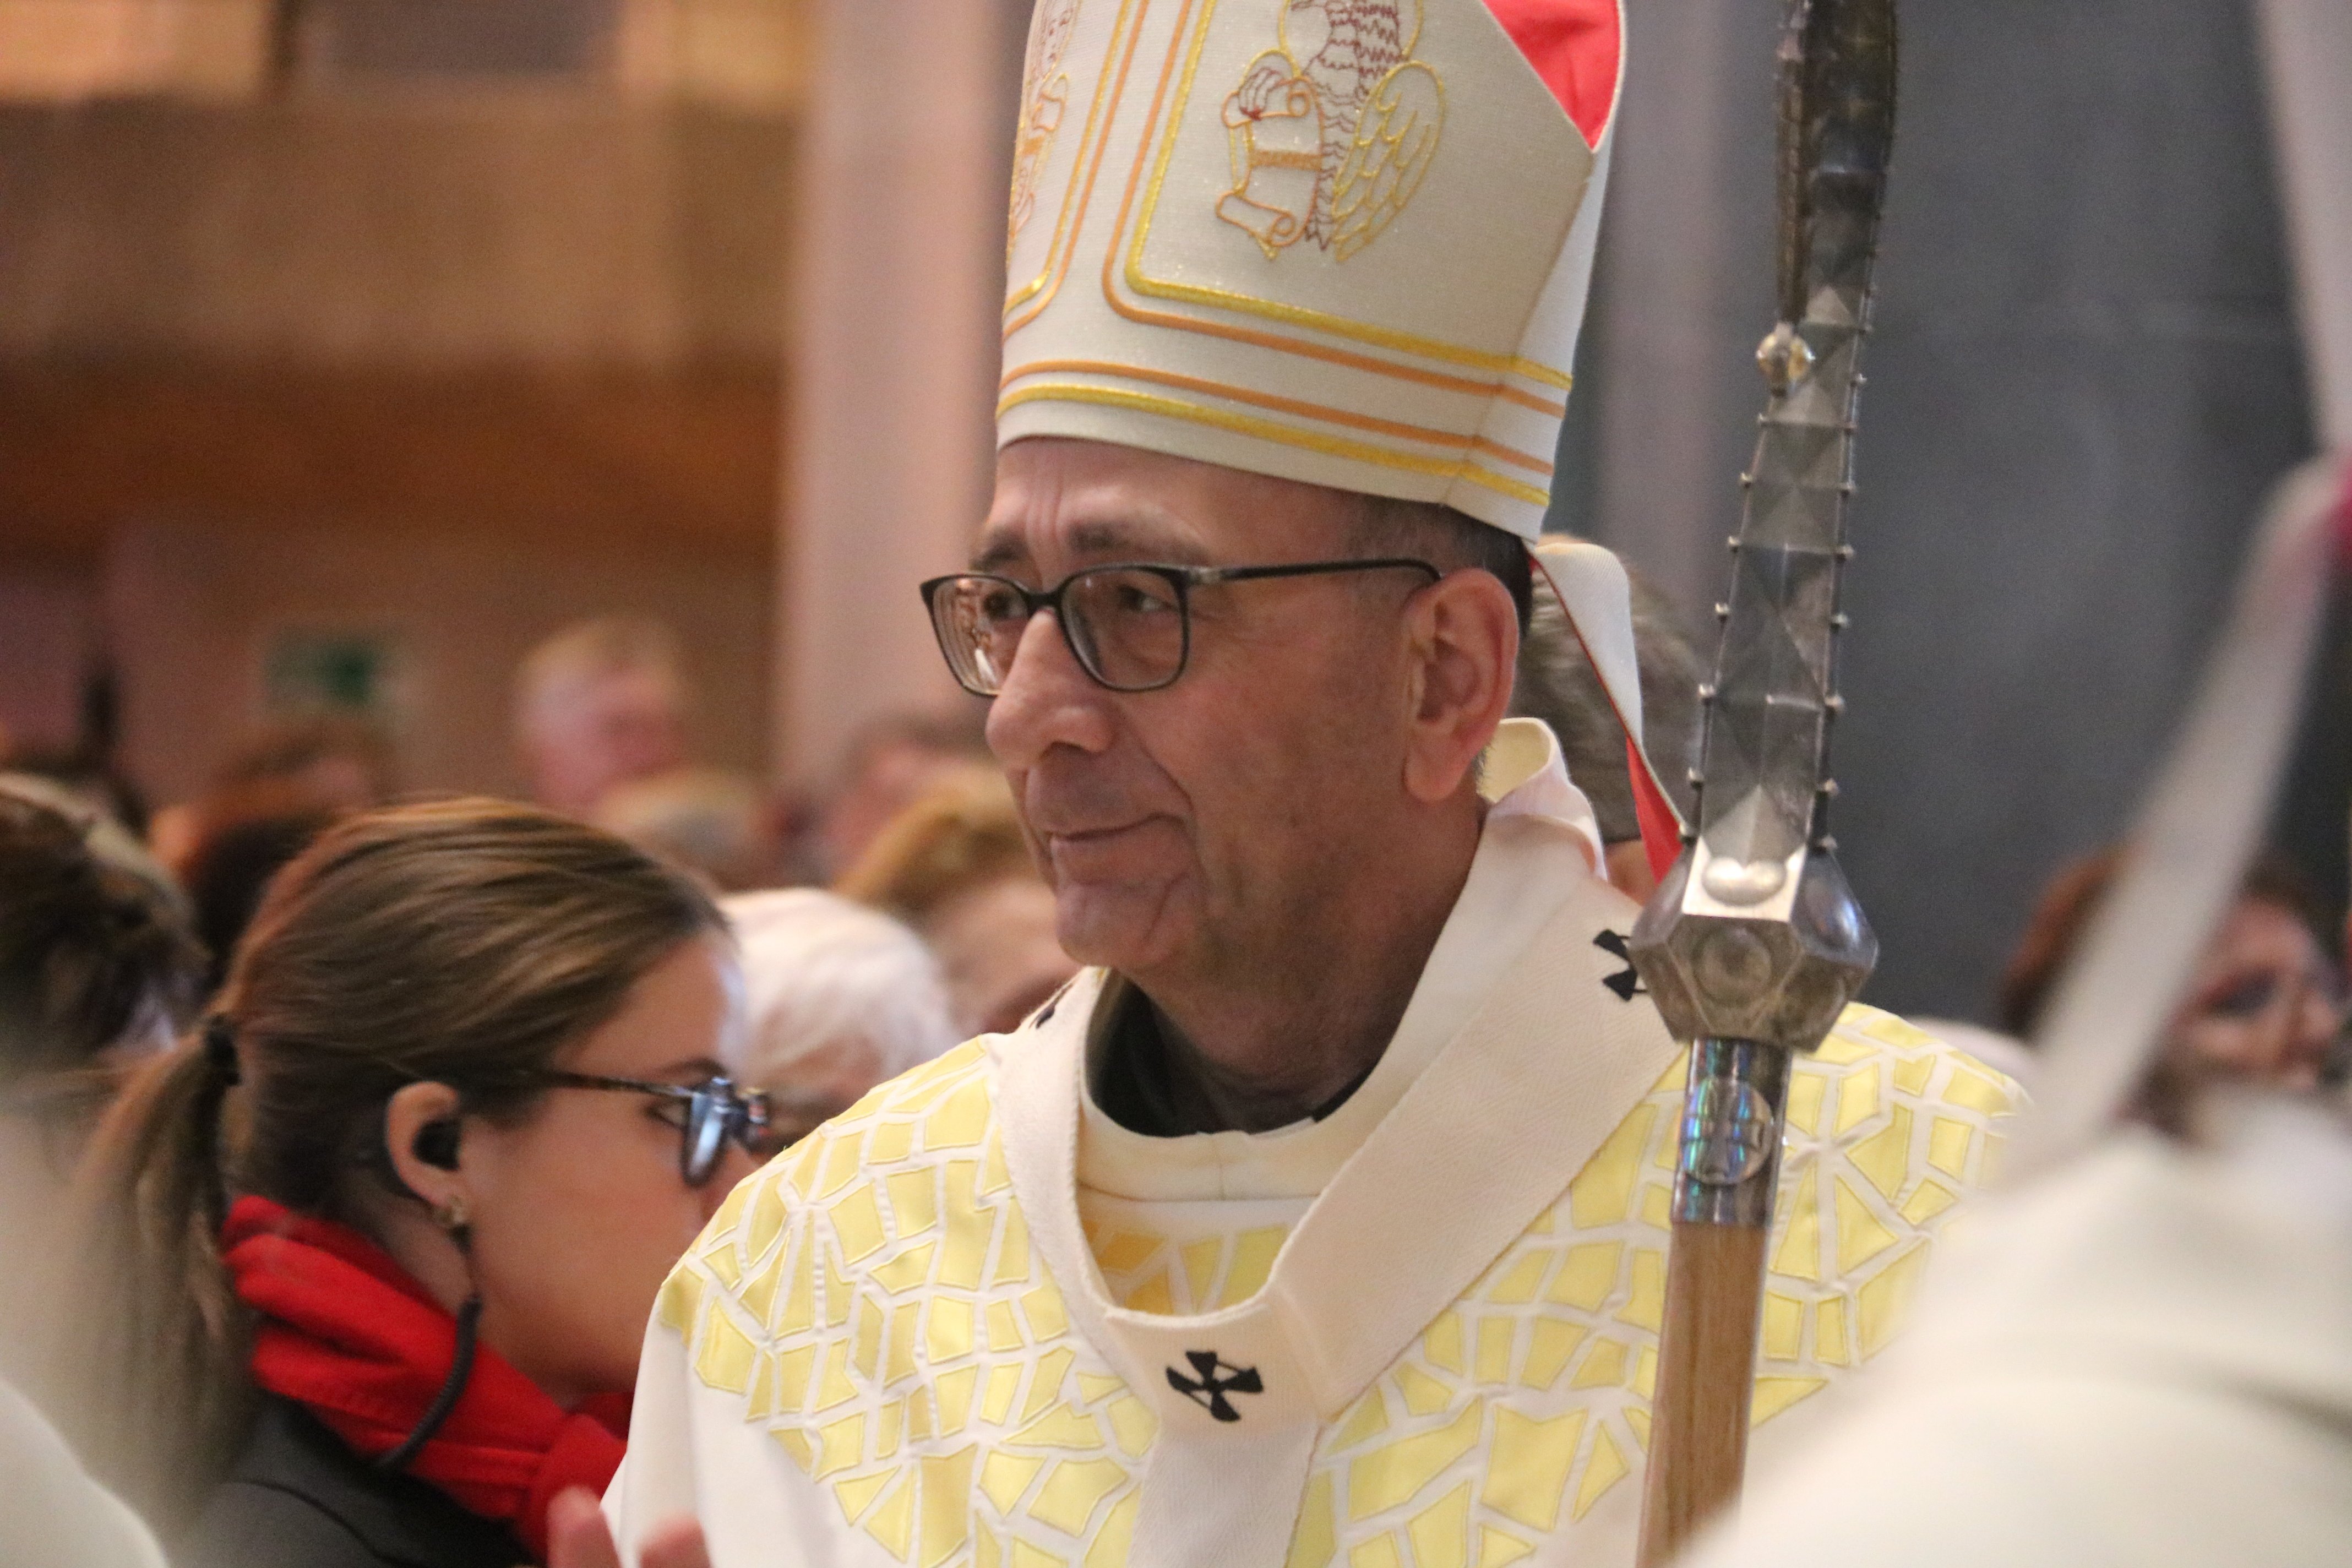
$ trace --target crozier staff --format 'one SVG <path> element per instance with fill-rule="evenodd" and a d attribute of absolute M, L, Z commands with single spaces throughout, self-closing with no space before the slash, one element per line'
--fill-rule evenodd
<path fill-rule="evenodd" d="M 1631 1563 L 1654 1383 L 1680 1055 L 1624 957 L 1635 907 L 1597 874 L 1600 834 L 1547 729 L 1504 720 L 1591 249 L 1619 77 L 1619 16 L 1612 0 L 1340 0 L 1115 6 L 1044 0 L 1034 27 L 1063 114 L 1024 143 L 994 498 L 967 571 L 924 585 L 943 652 L 962 685 L 994 700 L 988 729 L 1082 975 L 1014 1032 L 980 1039 L 877 1091 L 741 1187 L 665 1287 L 647 1343 L 629 1456 L 605 1502 L 626 1552 L 682 1514 L 700 1517 L 717 1563 L 940 1564 Z M 1801 1422 L 1891 1333 L 1902 1292 L 2011 1102 L 2007 1082 L 1885 1014 L 1854 1008 L 1791 1090 L 1802 1100 L 1758 1398 L 1772 1433 Z M 1617 712 L 1640 727 L 1622 574 L 1604 556 L 1566 593 Z"/>

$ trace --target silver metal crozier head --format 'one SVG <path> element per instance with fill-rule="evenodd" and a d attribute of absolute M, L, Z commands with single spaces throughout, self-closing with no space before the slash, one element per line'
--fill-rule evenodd
<path fill-rule="evenodd" d="M 1817 1047 L 1875 966 L 1878 942 L 1833 856 L 1819 849 L 1804 854 L 1792 897 L 1773 900 L 1770 913 L 1744 913 L 1689 881 L 1704 850 L 1684 855 L 1643 910 L 1631 936 L 1630 954 L 1667 1025 L 1677 1039 L 1749 1039 L 1801 1051 Z"/>

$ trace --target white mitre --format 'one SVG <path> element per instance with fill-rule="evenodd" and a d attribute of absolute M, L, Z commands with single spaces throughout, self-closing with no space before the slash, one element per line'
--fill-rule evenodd
<path fill-rule="evenodd" d="M 1030 39 L 1011 202 L 999 445 L 1038 435 L 1092 438 L 1369 494 L 1442 503 L 1532 541 L 1541 529 L 1593 254 L 1622 59 L 1619 0 L 1038 0 Z"/>

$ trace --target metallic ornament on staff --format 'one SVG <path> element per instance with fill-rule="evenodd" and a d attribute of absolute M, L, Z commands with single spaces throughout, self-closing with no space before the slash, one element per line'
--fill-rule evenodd
<path fill-rule="evenodd" d="M 1744 1463 L 1764 1272 L 1792 1053 L 1815 1048 L 1874 966 L 1878 944 L 1835 860 L 1826 825 L 1829 729 L 1841 706 L 1834 678 L 1854 421 L 1895 94 L 1895 0 L 1791 0 L 1780 52 L 1780 321 L 1757 353 L 1770 393 L 1745 496 L 1715 682 L 1701 691 L 1708 713 L 1695 831 L 1683 857 L 1645 909 L 1631 940 L 1632 955 L 1672 1031 L 1694 1043 L 1679 1151 L 1659 1379 L 1643 1510 L 1642 1563 L 1667 1561 L 1710 1513 L 1736 1497 Z"/>

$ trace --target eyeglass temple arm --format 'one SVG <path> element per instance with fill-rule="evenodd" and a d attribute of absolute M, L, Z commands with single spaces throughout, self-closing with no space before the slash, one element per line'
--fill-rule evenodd
<path fill-rule="evenodd" d="M 1208 586 L 1229 582 L 1392 569 L 1412 569 L 1425 573 L 1434 582 L 1444 574 L 1432 563 L 1412 558 L 1370 558 L 1358 560 L 1287 563 L 1223 568 L 1202 567 L 1178 569 L 1190 584 Z"/>

